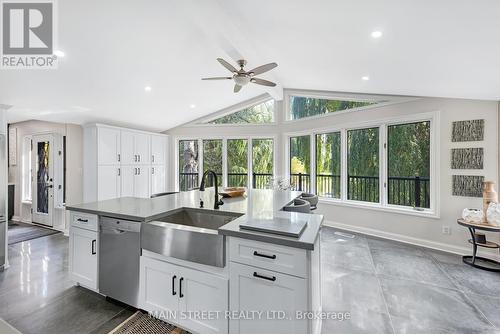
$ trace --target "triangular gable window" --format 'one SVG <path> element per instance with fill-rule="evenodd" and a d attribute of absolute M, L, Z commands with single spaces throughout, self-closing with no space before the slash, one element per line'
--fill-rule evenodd
<path fill-rule="evenodd" d="M 223 116 L 206 122 L 204 123 L 213 124 L 259 124 L 272 123 L 274 120 L 274 100 L 272 99 L 240 110 Z"/>
<path fill-rule="evenodd" d="M 388 101 L 383 101 L 348 99 L 330 99 L 309 97 L 297 96 L 289 96 L 289 102 L 290 120 L 298 119 L 321 115 L 342 111 L 358 109 L 370 107 L 382 103 L 387 103 Z"/>

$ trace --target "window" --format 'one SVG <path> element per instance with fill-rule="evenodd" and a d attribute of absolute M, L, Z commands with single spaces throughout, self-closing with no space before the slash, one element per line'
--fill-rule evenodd
<path fill-rule="evenodd" d="M 340 198 L 341 184 L 341 136 L 340 132 L 332 132 L 334 133 L 316 134 L 316 193 L 318 196 L 334 198 Z"/>
<path fill-rule="evenodd" d="M 199 187 L 201 171 L 199 165 L 199 161 L 203 161 L 203 172 L 209 169 L 218 173 L 218 186 L 258 188 L 263 189 L 267 188 L 273 175 L 274 161 L 274 140 L 270 138 L 231 138 L 229 139 L 179 140 L 178 153 L 178 173 L 179 177 L 178 186 L 179 191 L 186 191 L 195 189 Z M 208 176 L 206 183 L 207 188 L 213 186 L 213 177 Z M 253 172 L 249 179 L 250 171 Z"/>
<path fill-rule="evenodd" d="M 295 190 L 309 192 L 311 191 L 310 158 L 310 151 L 311 147 L 310 140 L 310 135 L 305 136 L 291 137 L 290 140 L 290 181 Z"/>
<path fill-rule="evenodd" d="M 218 178 L 217 180 L 218 182 L 217 186 L 222 186 L 222 179 L 223 171 L 222 140 L 212 140 L 203 140 L 203 173 L 207 170 L 212 170 L 217 174 Z M 214 186 L 213 176 L 209 176 L 206 182 L 206 187 Z"/>
<path fill-rule="evenodd" d="M 227 153 L 228 187 L 246 187 L 248 179 L 248 139 L 228 139 L 227 142 Z"/>
<path fill-rule="evenodd" d="M 407 206 L 421 208 L 430 208 L 430 121 L 426 121 L 404 124 L 392 125 L 388 126 L 388 182 L 387 184 L 388 204 Z"/>
<path fill-rule="evenodd" d="M 23 138 L 22 157 L 22 169 L 23 173 L 22 178 L 22 200 L 24 201 L 31 202 L 32 198 L 32 184 L 31 180 L 32 176 L 32 139 L 29 135 Z"/>
<path fill-rule="evenodd" d="M 252 188 L 256 188 L 261 189 L 266 188 L 272 178 L 273 172 L 273 139 L 252 139 L 252 165 L 253 169 L 252 182 Z"/>
<path fill-rule="evenodd" d="M 350 200 L 373 202 L 379 202 L 379 128 L 369 128 L 367 129 L 347 130 L 347 169 L 348 173 L 347 178 L 347 198 Z"/>
<path fill-rule="evenodd" d="M 208 124 L 255 124 L 272 123 L 274 120 L 274 100 L 271 99 L 262 103 L 243 109 L 208 122 Z"/>
<path fill-rule="evenodd" d="M 199 152 L 197 140 L 179 140 L 179 190 L 184 191 L 194 189 L 199 186 L 199 171 L 198 152 Z"/>
<path fill-rule="evenodd" d="M 298 119 L 341 111 L 374 105 L 385 101 L 352 100 L 350 99 L 330 99 L 295 96 L 289 96 L 289 104 L 290 120 Z"/>

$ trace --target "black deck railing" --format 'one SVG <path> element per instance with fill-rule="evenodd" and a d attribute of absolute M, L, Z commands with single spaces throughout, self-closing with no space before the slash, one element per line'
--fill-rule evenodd
<path fill-rule="evenodd" d="M 180 191 L 186 191 L 198 188 L 200 182 L 198 173 L 183 173 L 185 172 L 179 174 L 179 187 Z M 263 189 L 268 185 L 272 177 L 272 173 L 253 173 L 252 182 L 252 188 Z M 228 186 L 233 187 L 244 186 L 248 186 L 247 181 L 247 173 L 228 173 Z M 207 182 L 207 186 L 213 186 L 213 177 L 209 174 Z M 219 184 L 221 184 L 222 180 L 222 173 L 217 173 Z"/>
<path fill-rule="evenodd" d="M 199 187 L 199 174 L 196 172 L 189 173 L 181 172 L 179 175 L 179 187 L 180 191 L 186 191 L 195 189 Z"/>
<path fill-rule="evenodd" d="M 388 192 L 388 204 L 426 208 L 430 208 L 430 179 L 427 177 L 416 177 L 389 177 L 387 186 Z M 375 202 L 379 202 L 379 178 L 370 176 L 356 176 L 348 175 L 347 189 L 348 199 L 353 200 Z M 340 198 L 340 187 L 341 179 L 340 175 L 334 175 L 318 174 L 316 177 L 316 193 L 321 196 L 326 197 Z M 306 192 L 311 192 L 311 174 L 296 173 L 290 175 L 291 184 L 295 190 Z"/>

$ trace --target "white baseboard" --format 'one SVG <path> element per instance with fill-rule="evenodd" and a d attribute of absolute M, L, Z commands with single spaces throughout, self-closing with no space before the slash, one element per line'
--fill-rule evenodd
<path fill-rule="evenodd" d="M 11 220 L 17 222 L 22 222 L 22 220 L 20 216 L 14 216 L 16 215 L 12 216 Z"/>
<path fill-rule="evenodd" d="M 364 227 L 355 226 L 331 221 L 324 221 L 323 225 L 332 227 L 347 231 L 363 234 L 376 237 L 400 242 L 413 245 L 446 252 L 461 255 L 467 255 L 471 254 L 471 247 L 465 247 L 447 244 L 408 236 L 404 235 L 387 232 Z M 498 260 L 500 260 L 500 256 L 497 254 L 479 249 L 477 254 L 480 256 L 484 256 Z"/>

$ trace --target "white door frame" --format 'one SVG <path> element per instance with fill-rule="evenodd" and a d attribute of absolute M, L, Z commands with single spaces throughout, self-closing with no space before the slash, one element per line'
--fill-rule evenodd
<path fill-rule="evenodd" d="M 43 134 L 39 135 L 33 135 L 32 142 L 33 147 L 32 148 L 32 222 L 53 227 L 54 201 L 54 149 L 55 151 L 54 142 L 54 138 L 53 134 Z M 49 142 L 48 165 L 48 173 L 44 186 L 48 187 L 48 205 L 46 213 L 38 211 L 38 178 L 37 176 L 38 172 L 39 160 L 37 147 L 39 142 Z"/>

